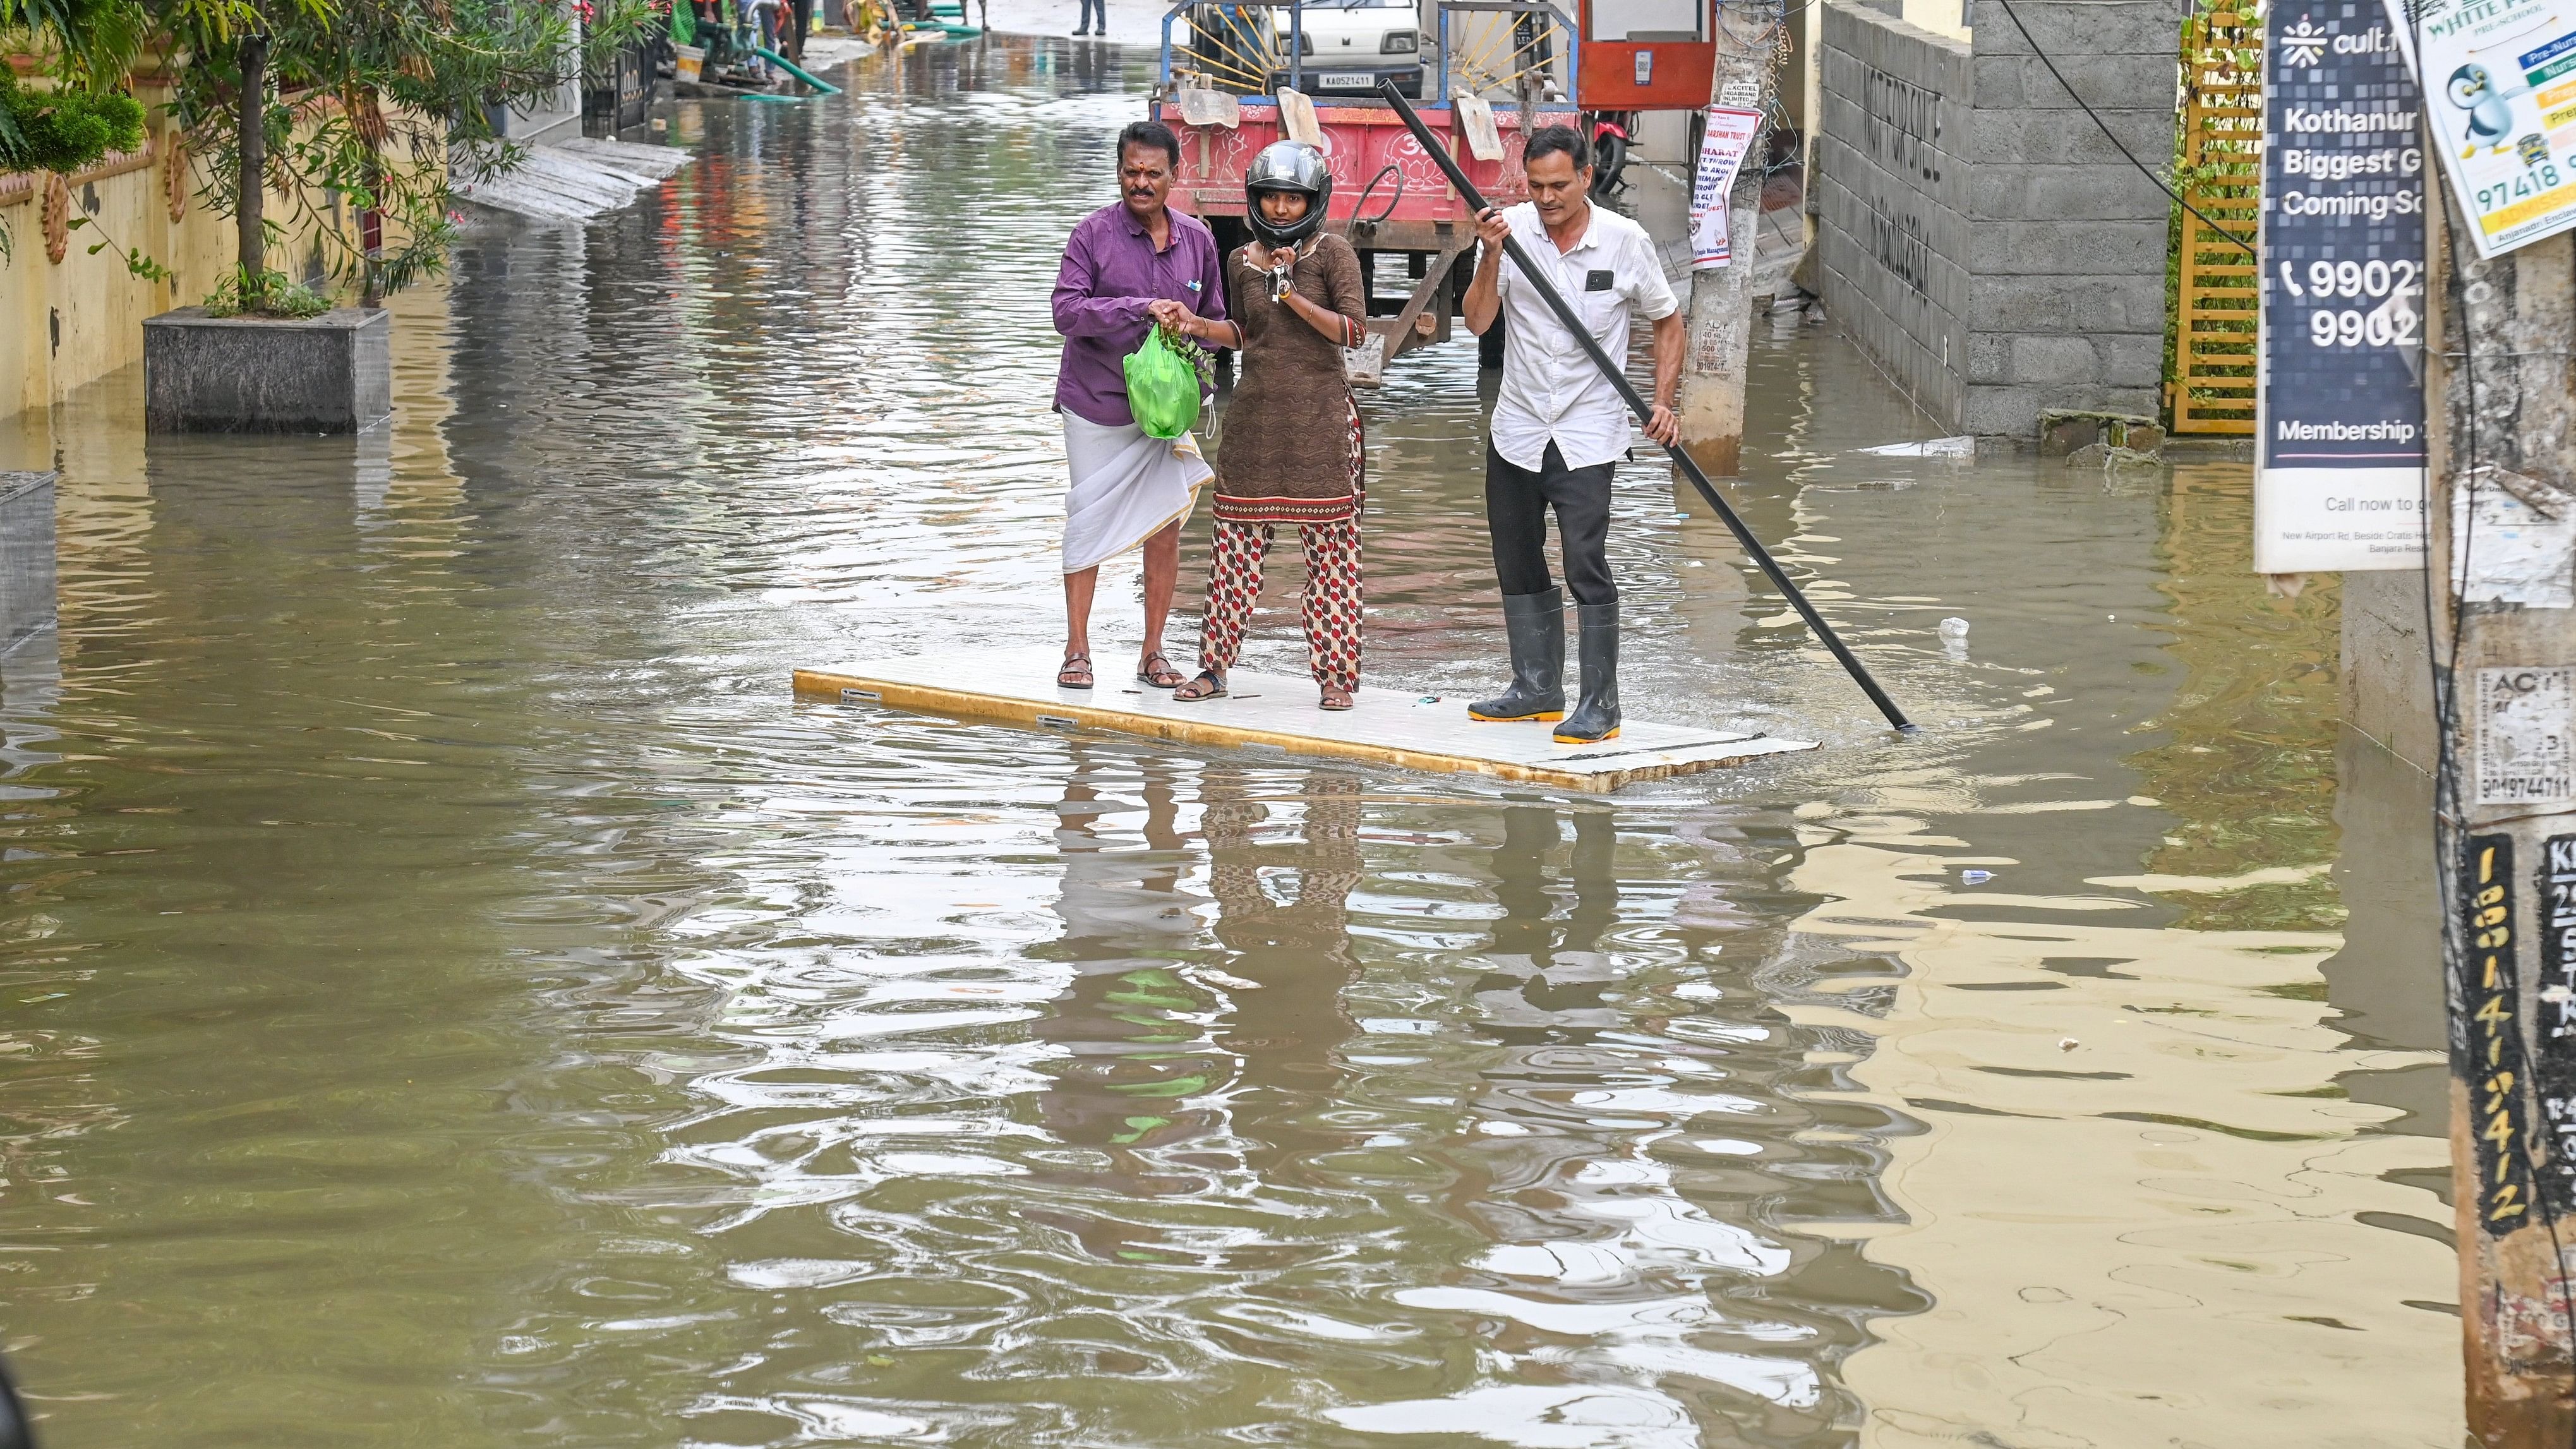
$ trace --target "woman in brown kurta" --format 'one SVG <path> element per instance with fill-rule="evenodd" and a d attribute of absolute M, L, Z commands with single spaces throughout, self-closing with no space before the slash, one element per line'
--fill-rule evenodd
<path fill-rule="evenodd" d="M 1265 150 L 1248 173 L 1247 190 L 1256 239 L 1229 256 L 1227 270 L 1244 370 L 1223 420 L 1217 460 L 1213 557 L 1198 676 L 1174 694 L 1183 702 L 1222 696 L 1261 585 L 1262 561 L 1281 524 L 1296 525 L 1307 573 L 1301 612 L 1324 710 L 1349 709 L 1357 685 L 1361 653 L 1362 427 L 1341 354 L 1365 340 L 1365 299 L 1356 254 L 1344 238 L 1320 231 L 1331 183 L 1321 155 L 1297 142 L 1280 142 Z"/>

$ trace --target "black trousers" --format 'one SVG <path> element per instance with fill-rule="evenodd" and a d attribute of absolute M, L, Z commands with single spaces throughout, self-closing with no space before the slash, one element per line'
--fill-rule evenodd
<path fill-rule="evenodd" d="M 1556 444 L 1550 441 L 1539 470 L 1523 469 L 1503 459 L 1489 441 L 1486 468 L 1486 503 L 1497 576 L 1504 596 L 1539 595 L 1553 586 L 1545 555 L 1546 513 L 1551 505 L 1555 509 L 1567 586 L 1578 604 L 1614 604 L 1619 596 L 1605 555 L 1614 463 L 1568 469 Z"/>

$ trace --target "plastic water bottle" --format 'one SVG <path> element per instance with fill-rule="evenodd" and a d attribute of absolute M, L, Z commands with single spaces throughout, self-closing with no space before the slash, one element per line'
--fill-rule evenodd
<path fill-rule="evenodd" d="M 1970 621 L 1954 616 L 1942 618 L 1938 625 L 1939 636 L 1946 641 L 1964 640 L 1970 632 Z"/>

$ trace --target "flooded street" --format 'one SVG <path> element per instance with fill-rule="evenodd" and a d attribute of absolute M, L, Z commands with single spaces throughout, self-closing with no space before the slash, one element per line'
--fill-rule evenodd
<path fill-rule="evenodd" d="M 1872 458 L 1926 425 L 1828 328 L 1756 336 L 1743 509 L 1927 732 L 1898 740 L 1662 466 L 1624 468 L 1611 544 L 1626 596 L 1629 715 L 1818 738 L 1822 751 L 1600 797 L 795 703 L 790 670 L 953 643 L 1056 640 L 1063 480 L 1046 291 L 1071 222 L 1113 198 L 1110 140 L 1151 81 L 1147 53 L 1003 38 L 851 64 L 848 96 L 801 106 L 682 102 L 666 114 L 699 159 L 656 196 L 583 227 L 473 230 L 447 283 L 396 298 L 396 422 L 356 441 L 143 437 L 139 367 L 0 427 L 0 468 L 60 467 L 60 631 L 0 660 L 8 905 L 0 921 L 0 1331 L 48 1446 L 1522 1446 L 2451 1446 L 2462 1437 L 2426 785 L 2339 724 L 2333 579 L 2283 599 L 2247 571 L 2248 469 L 2229 462 L 2103 473 L 2030 457 Z M 1500 681 L 1473 343 L 1404 358 L 1363 402 L 1369 426 L 1369 681 L 1458 696 Z M 1109 568 L 1096 634 L 1105 696 L 1134 652 L 1134 559 Z M 1246 667 L 1298 672 L 1293 561 L 1281 564 Z M 1173 656 L 1190 666 L 1208 542 L 1204 507 L 1186 535 Z"/>

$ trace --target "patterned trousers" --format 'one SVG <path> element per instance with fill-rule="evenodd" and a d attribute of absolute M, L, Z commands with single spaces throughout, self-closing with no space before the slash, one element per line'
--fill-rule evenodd
<path fill-rule="evenodd" d="M 1362 652 L 1362 553 L 1359 518 L 1355 515 L 1341 521 L 1296 526 L 1308 576 L 1301 598 L 1301 614 L 1310 650 L 1310 669 L 1319 685 L 1348 691 L 1357 688 Z M 1211 577 L 1199 659 L 1201 669 L 1223 676 L 1235 664 L 1261 586 L 1263 560 L 1275 537 L 1275 526 L 1219 520 L 1214 523 Z"/>

